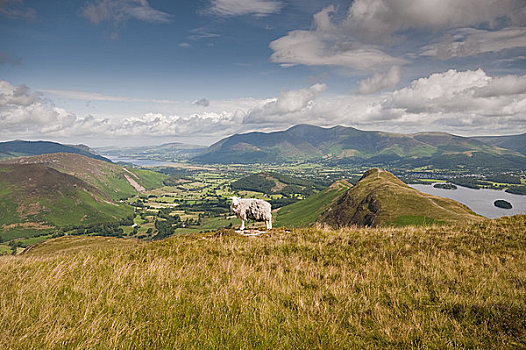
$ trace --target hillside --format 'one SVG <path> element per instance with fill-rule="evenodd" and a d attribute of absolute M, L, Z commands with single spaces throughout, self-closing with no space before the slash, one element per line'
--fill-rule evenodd
<path fill-rule="evenodd" d="M 240 163 L 267 162 L 271 163 L 305 161 L 325 162 L 332 164 L 344 164 L 348 163 L 369 165 L 380 164 L 411 165 L 416 162 L 417 166 L 432 165 L 454 168 L 458 166 L 508 168 L 513 169 L 526 169 L 526 157 L 517 152 L 496 147 L 471 138 L 442 133 L 399 134 L 373 131 L 363 131 L 350 127 L 336 126 L 329 129 L 310 125 L 298 125 L 283 131 L 267 133 L 255 132 L 230 136 L 212 145 L 202 154 L 193 158 L 194 161 L 206 163 Z M 454 156 L 454 161 L 447 161 Z"/>
<path fill-rule="evenodd" d="M 27 237 L 68 225 L 85 225 L 118 220 L 133 213 L 132 208 L 127 205 L 112 201 L 110 197 L 97 188 L 78 178 L 58 171 L 43 164 L 0 164 L 0 232 L 2 232 L 2 238 L 7 240 L 18 237 Z"/>
<path fill-rule="evenodd" d="M 137 189 L 132 184 L 136 183 L 143 188 L 149 189 L 162 186 L 162 182 L 167 176 L 151 171 L 133 168 L 125 168 L 115 164 L 102 161 L 80 155 L 67 153 L 55 153 L 29 157 L 22 157 L 13 159 L 1 160 L 0 164 L 42 164 L 56 170 L 76 177 L 84 181 L 107 195 L 113 200 L 118 200 L 122 198 L 126 198 L 137 194 Z"/>
<path fill-rule="evenodd" d="M 517 135 L 497 136 L 489 136 L 473 137 L 475 139 L 490 145 L 508 149 L 513 150 L 522 154 L 526 156 L 526 133 Z"/>
<path fill-rule="evenodd" d="M 484 220 L 464 205 L 450 199 L 433 196 L 418 191 L 408 186 L 389 172 L 374 168 L 367 171 L 356 185 L 335 201 L 319 218 L 320 222 L 336 227 L 355 225 L 362 226 L 373 226 L 423 224 L 479 221 Z"/>
<path fill-rule="evenodd" d="M 66 145 L 54 142 L 44 141 L 27 141 L 15 140 L 17 141 L 0 142 L 0 159 L 24 156 L 28 156 L 58 153 L 68 153 L 77 154 L 107 162 L 111 162 L 110 160 L 96 153 L 91 149 L 84 145 Z"/>
<path fill-rule="evenodd" d="M 248 238 L 227 231 L 210 235 L 181 235 L 157 242 L 143 243 L 128 239 L 113 239 L 101 237 L 64 237 L 47 241 L 22 255 L 0 257 L 0 325 L 0 349 L 40 349 L 63 348 L 98 349 L 156 348 L 177 349 L 201 348 L 208 349 L 279 349 L 448 348 L 507 349 L 525 348 L 526 281 L 526 215 L 468 225 L 395 228 L 314 229 L 275 230 L 269 235 Z"/>
<path fill-rule="evenodd" d="M 315 223 L 318 218 L 333 202 L 337 198 L 345 193 L 352 185 L 344 180 L 340 180 L 331 185 L 330 187 L 303 200 L 286 206 L 279 209 L 275 217 L 274 226 L 277 227 L 307 227 Z"/>

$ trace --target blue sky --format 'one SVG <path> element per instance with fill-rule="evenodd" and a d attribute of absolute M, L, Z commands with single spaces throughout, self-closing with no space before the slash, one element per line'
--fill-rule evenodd
<path fill-rule="evenodd" d="M 509 134 L 526 132 L 526 2 L 519 0 L 358 0 L 354 1 L 266 0 L 211 0 L 189 1 L 104 0 L 61 1 L 0 0 L 0 139 L 47 139 L 74 143 L 83 142 L 93 146 L 157 144 L 173 141 L 208 144 L 236 132 L 280 130 L 298 123 L 309 123 L 323 126 L 344 125 L 365 129 L 401 132 L 444 131 L 465 135 Z"/>

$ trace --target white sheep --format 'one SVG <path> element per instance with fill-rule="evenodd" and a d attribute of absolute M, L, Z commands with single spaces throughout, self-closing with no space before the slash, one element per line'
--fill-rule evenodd
<path fill-rule="evenodd" d="M 272 223 L 271 204 L 263 200 L 259 199 L 244 199 L 237 197 L 232 197 L 232 203 L 230 209 L 237 217 L 241 219 L 241 225 L 240 230 L 243 231 L 245 227 L 245 221 L 248 219 L 259 221 L 264 221 L 266 225 L 267 230 L 272 229 Z"/>

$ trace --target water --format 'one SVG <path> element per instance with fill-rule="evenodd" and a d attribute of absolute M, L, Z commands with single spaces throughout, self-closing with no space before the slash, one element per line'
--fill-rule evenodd
<path fill-rule="evenodd" d="M 526 214 L 526 196 L 507 193 L 503 191 L 490 189 L 474 189 L 458 186 L 456 190 L 450 190 L 435 188 L 431 185 L 415 184 L 410 184 L 411 187 L 425 193 L 437 196 L 449 198 L 457 201 L 466 205 L 476 213 L 489 218 L 495 218 L 520 214 Z M 495 207 L 493 203 L 498 199 L 506 200 L 511 203 L 513 207 L 512 209 L 504 209 Z"/>
<path fill-rule="evenodd" d="M 151 160 L 145 159 L 140 159 L 123 157 L 105 156 L 107 158 L 116 163 L 119 162 L 124 162 L 133 164 L 138 166 L 145 167 L 149 167 L 164 166 L 170 164 L 170 162 L 166 161 Z"/>

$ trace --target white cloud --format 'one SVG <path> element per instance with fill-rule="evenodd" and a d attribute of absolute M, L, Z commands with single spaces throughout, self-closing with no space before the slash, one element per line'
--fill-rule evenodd
<path fill-rule="evenodd" d="M 385 74 L 381 74 L 377 73 L 371 77 L 364 80 L 360 81 L 359 86 L 359 93 L 364 94 L 369 94 L 377 92 L 383 90 L 393 88 L 399 83 L 401 75 L 400 67 L 396 66 L 392 66 Z"/>
<path fill-rule="evenodd" d="M 246 15 L 265 16 L 276 13 L 279 13 L 282 8 L 282 4 L 280 1 L 266 0 L 211 0 L 211 5 L 207 12 L 214 14 L 227 17 L 234 16 Z"/>
<path fill-rule="evenodd" d="M 271 60 L 285 67 L 297 65 L 346 67 L 354 70 L 377 73 L 363 82 L 362 91 L 373 91 L 371 83 L 381 81 L 380 74 L 384 74 L 390 67 L 407 65 L 413 59 L 424 56 L 445 59 L 473 56 L 488 52 L 498 52 L 509 49 L 526 47 L 526 2 L 522 0 L 442 0 L 354 0 L 342 18 L 342 13 L 335 6 L 329 6 L 314 15 L 312 28 L 308 30 L 294 30 L 270 43 L 272 51 Z M 431 43 L 422 47 L 422 42 Z M 393 80 L 387 86 L 394 86 Z M 394 73 L 390 78 L 396 78 Z"/>
<path fill-rule="evenodd" d="M 504 17 L 514 22 L 518 22 L 523 20 L 524 13 L 520 13 L 525 3 L 521 0 L 501 0 L 497 1 L 491 0 L 399 0 L 356 0 L 349 9 L 348 16 L 344 24 L 348 31 L 365 39 L 370 40 L 384 39 L 397 32 L 408 29 L 423 29 L 432 31 L 483 24 L 495 25 L 498 20 Z"/>
<path fill-rule="evenodd" d="M 510 27 L 495 31 L 482 30 L 470 28 L 464 28 L 456 30 L 441 38 L 440 43 L 428 45 L 422 48 L 421 56 L 430 56 L 445 60 L 455 57 L 464 57 L 477 55 L 482 53 L 497 52 L 509 49 L 526 47 L 526 27 Z"/>
<path fill-rule="evenodd" d="M 300 113 L 310 109 L 316 96 L 325 91 L 328 87 L 324 84 L 313 84 L 310 88 L 306 89 L 285 91 L 280 93 L 278 97 L 269 101 L 263 105 L 252 109 L 247 113 L 242 122 L 247 124 L 264 122 L 265 123 L 271 122 L 282 123 L 281 116 L 288 115 L 290 120 L 290 115 Z"/>
<path fill-rule="evenodd" d="M 361 43 L 342 30 L 341 24 L 334 24 L 330 17 L 335 11 L 332 5 L 314 15 L 314 30 L 301 30 L 291 31 L 285 36 L 271 42 L 269 47 L 274 51 L 270 59 L 285 66 L 301 65 L 326 66 L 342 66 L 362 70 L 367 70 L 398 65 L 405 63 L 405 59 L 391 56 L 381 50 L 377 46 Z"/>
<path fill-rule="evenodd" d="M 325 126 L 341 124 L 368 130 L 378 130 L 398 132 L 443 131 L 468 135 L 479 134 L 519 133 L 526 131 L 526 75 L 491 76 L 481 69 L 461 71 L 451 70 L 414 80 L 407 86 L 394 91 L 371 95 L 359 95 L 355 94 L 333 95 L 322 94 L 328 87 L 324 84 L 315 84 L 308 88 L 282 92 L 275 98 L 258 100 L 249 98 L 233 100 L 212 101 L 206 111 L 190 102 L 178 107 L 177 113 L 171 108 L 163 113 L 148 113 L 118 117 L 96 115 L 81 116 L 54 105 L 51 101 L 23 86 L 15 86 L 5 81 L 0 81 L 0 138 L 6 139 L 23 138 L 48 138 L 64 137 L 81 139 L 118 140 L 185 138 L 215 139 L 244 131 L 261 130 L 269 131 L 280 130 L 297 123 L 308 123 Z M 125 100 L 116 102 L 129 103 Z"/>
<path fill-rule="evenodd" d="M 90 22 L 97 24 L 104 22 L 122 23 L 128 21 L 130 18 L 152 23 L 165 23 L 171 21 L 172 15 L 162 11 L 154 9 L 150 6 L 147 0 L 90 0 L 82 10 L 82 15 L 87 18 Z"/>

